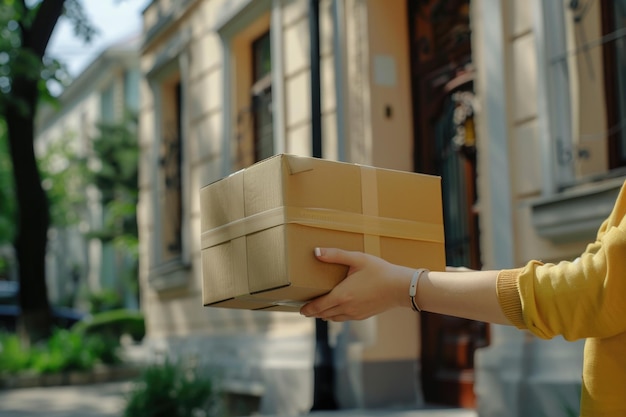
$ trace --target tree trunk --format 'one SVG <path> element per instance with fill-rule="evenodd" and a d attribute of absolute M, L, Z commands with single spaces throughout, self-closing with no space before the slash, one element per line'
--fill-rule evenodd
<path fill-rule="evenodd" d="M 45 261 L 49 215 L 47 196 L 41 186 L 41 180 L 34 152 L 34 107 L 38 97 L 36 80 L 14 79 L 12 88 L 14 95 L 20 98 L 20 102 L 10 104 L 7 109 L 7 117 L 6 122 L 14 174 L 18 212 L 18 223 L 15 246 L 19 270 L 20 285 L 19 298 L 21 313 L 18 323 L 18 331 L 24 340 L 33 342 L 49 336 L 52 326 L 52 319 L 45 276 Z"/>
<path fill-rule="evenodd" d="M 50 221 L 47 196 L 43 189 L 34 151 L 34 123 L 39 96 L 39 76 L 33 76 L 40 70 L 35 68 L 31 74 L 14 74 L 11 86 L 11 96 L 6 102 L 6 120 L 9 145 L 13 168 L 17 201 L 18 221 L 15 243 L 16 254 L 18 263 L 20 284 L 19 299 L 21 314 L 18 320 L 18 331 L 23 340 L 31 343 L 50 336 L 52 328 L 52 314 L 48 298 L 45 270 L 45 261 L 48 229 Z M 55 26 L 62 12 L 65 0 L 45 0 L 39 7 L 31 23 L 20 22 L 23 49 L 42 59 Z"/>

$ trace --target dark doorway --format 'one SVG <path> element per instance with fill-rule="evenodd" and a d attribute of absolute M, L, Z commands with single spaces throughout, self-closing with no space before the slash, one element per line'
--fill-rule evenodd
<path fill-rule="evenodd" d="M 470 0 L 408 0 L 415 139 L 414 144 L 414 160 L 416 171 L 442 176 L 442 195 L 446 236 L 446 265 L 481 269 L 479 241 L 478 214 L 475 209 L 476 198 L 476 133 L 474 127 L 474 112 L 473 71 L 471 51 Z M 475 404 L 474 387 L 474 351 L 488 343 L 488 327 L 485 323 L 428 313 L 421 313 L 421 338 L 422 384 L 426 402 L 473 408 Z"/>

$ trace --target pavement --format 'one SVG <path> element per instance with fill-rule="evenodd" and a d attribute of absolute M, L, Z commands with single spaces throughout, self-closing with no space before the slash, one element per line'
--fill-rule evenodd
<path fill-rule="evenodd" d="M 113 383 L 73 386 L 0 390 L 0 417 L 38 417 L 44 415 L 48 417 L 121 417 L 124 404 L 124 395 L 130 387 L 131 382 L 113 382 Z M 313 412 L 308 416 L 312 417 L 477 417 L 475 410 L 457 409 L 441 409 L 434 408 L 421 410 L 348 410 L 321 412 Z"/>
<path fill-rule="evenodd" d="M 48 417 L 121 417 L 124 404 L 124 393 L 128 391 L 131 383 L 125 382 L 115 382 L 113 383 L 75 386 L 43 387 L 4 390 L 0 391 L 0 417 L 31 417 L 44 415 Z"/>

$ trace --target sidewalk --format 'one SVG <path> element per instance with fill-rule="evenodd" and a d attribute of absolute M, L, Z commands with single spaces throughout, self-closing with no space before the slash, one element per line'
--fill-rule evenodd
<path fill-rule="evenodd" d="M 407 410 L 403 411 L 393 410 L 345 410 L 329 412 L 314 412 L 308 415 L 310 417 L 477 417 L 475 410 L 453 409 L 422 409 L 420 410 Z"/>
<path fill-rule="evenodd" d="M 130 382 L 114 382 L 104 384 L 39 388 L 14 389 L 0 391 L 0 417 L 38 417 L 42 415 L 49 417 L 121 417 L 124 404 L 124 393 L 128 391 Z M 421 410 L 400 411 L 396 410 L 347 410 L 328 412 L 312 412 L 309 417 L 478 417 L 474 410 L 427 409 Z"/>
<path fill-rule="evenodd" d="M 314 412 L 308 415 L 310 417 L 477 417 L 475 410 L 436 408 L 428 408 L 430 409 L 410 410 L 401 411 L 397 410 L 346 410 L 322 412 Z"/>
<path fill-rule="evenodd" d="M 110 383 L 90 385 L 15 389 L 0 391 L 0 417 L 32 417 L 44 415 L 48 417 L 121 417 L 124 404 L 123 396 L 129 386 L 129 382 L 114 382 Z"/>

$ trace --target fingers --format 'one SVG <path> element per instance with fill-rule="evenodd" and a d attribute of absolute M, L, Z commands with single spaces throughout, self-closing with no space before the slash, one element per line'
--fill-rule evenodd
<path fill-rule="evenodd" d="M 321 313 L 330 309 L 334 308 L 337 304 L 334 298 L 328 294 L 327 295 L 319 297 L 308 303 L 301 308 L 300 313 L 307 317 L 321 317 Z"/>
<path fill-rule="evenodd" d="M 315 248 L 315 256 L 321 261 L 329 263 L 334 263 L 346 265 L 354 267 L 359 267 L 364 261 L 364 255 L 362 252 L 358 252 L 346 251 L 341 249 L 333 248 Z"/>

